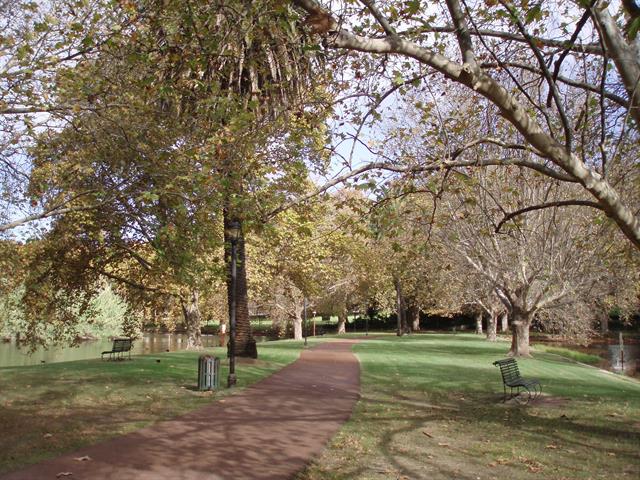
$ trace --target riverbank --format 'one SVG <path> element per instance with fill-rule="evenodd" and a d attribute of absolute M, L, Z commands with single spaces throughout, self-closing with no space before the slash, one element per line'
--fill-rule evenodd
<path fill-rule="evenodd" d="M 552 335 L 536 333 L 531 336 L 531 342 L 534 348 L 541 351 L 557 354 L 585 364 L 592 365 L 616 373 L 623 373 L 628 376 L 640 378 L 640 334 L 636 332 L 623 332 L 623 341 L 622 352 L 620 346 L 620 332 L 610 332 L 610 334 L 594 336 L 587 344 L 578 344 L 572 343 L 563 338 Z"/>
<path fill-rule="evenodd" d="M 45 349 L 41 347 L 31 352 L 28 346 L 17 344 L 15 339 L 0 344 L 0 367 L 25 366 L 42 364 L 94 359 L 99 359 L 102 351 L 107 351 L 111 349 L 113 343 L 111 338 L 100 338 L 102 339 L 82 341 L 75 346 L 53 345 Z M 133 341 L 132 354 L 152 354 L 183 350 L 187 344 L 187 338 L 186 334 L 164 333 L 145 333 L 139 338 Z M 219 337 L 215 335 L 203 335 L 202 339 L 205 349 L 219 346 Z"/>
<path fill-rule="evenodd" d="M 132 361 L 106 362 L 91 360 L 46 364 L 23 367 L 0 368 L 0 472 L 6 472 L 90 444 L 135 430 L 157 421 L 173 417 L 197 408 L 232 392 L 224 388 L 214 393 L 196 391 L 197 359 L 204 352 L 182 351 L 178 352 L 134 356 Z M 259 345 L 259 360 L 239 359 L 237 367 L 238 390 L 262 379 L 298 358 L 304 342 L 280 341 Z M 221 385 L 224 385 L 228 372 L 228 361 L 224 358 L 226 351 L 219 347 L 207 349 L 205 353 L 221 357 Z"/>

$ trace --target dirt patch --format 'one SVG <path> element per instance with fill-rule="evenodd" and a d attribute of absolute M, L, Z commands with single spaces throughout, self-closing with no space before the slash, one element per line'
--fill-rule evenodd
<path fill-rule="evenodd" d="M 559 397 L 548 395 L 542 394 L 540 397 L 530 403 L 531 406 L 544 407 L 561 407 L 565 406 L 570 403 L 570 400 L 564 397 Z"/>

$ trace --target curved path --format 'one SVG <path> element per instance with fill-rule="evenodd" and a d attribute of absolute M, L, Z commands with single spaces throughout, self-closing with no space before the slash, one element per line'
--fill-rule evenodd
<path fill-rule="evenodd" d="M 359 363 L 350 350 L 355 341 L 326 342 L 303 352 L 298 360 L 274 374 L 239 393 L 175 419 L 162 422 L 146 428 L 4 476 L 2 480 L 54 480 L 58 478 L 73 480 L 152 480 L 289 479 L 323 449 L 326 443 L 349 417 L 359 396 Z M 92 460 L 80 461 L 75 459 L 88 455 Z M 61 472 L 72 472 L 64 477 Z"/>

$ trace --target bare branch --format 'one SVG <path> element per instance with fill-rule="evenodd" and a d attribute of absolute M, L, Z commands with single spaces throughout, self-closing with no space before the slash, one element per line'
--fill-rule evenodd
<path fill-rule="evenodd" d="M 596 86 L 558 75 L 556 80 L 567 85 L 600 94 L 610 100 L 625 108 L 629 108 L 629 103 L 625 98 L 605 90 L 600 86 Z M 505 62 L 500 64 L 487 62 L 481 64 L 481 68 L 498 68 L 513 67 L 529 71 L 538 74 L 543 73 L 538 69 L 527 64 L 516 62 Z"/>
<path fill-rule="evenodd" d="M 517 216 L 521 215 L 528 212 L 549 208 L 553 208 L 567 206 L 586 206 L 607 212 L 601 205 L 593 201 L 581 200 L 567 200 L 565 201 L 557 201 L 526 207 L 507 214 L 496 226 L 495 232 L 498 233 L 503 225 Z"/>
<path fill-rule="evenodd" d="M 473 45 L 465 17 L 458 0 L 447 0 L 446 3 L 450 13 L 455 29 L 455 34 L 461 51 L 463 62 L 470 64 L 475 64 L 475 57 L 473 47 Z"/>
<path fill-rule="evenodd" d="M 597 55 L 603 55 L 603 51 L 599 44 L 595 43 L 591 44 L 572 44 L 567 41 L 548 39 L 537 36 L 531 36 L 538 45 L 565 50 L 566 49 L 573 52 Z M 474 36 L 483 36 L 496 38 L 523 43 L 527 43 L 526 39 L 520 35 L 508 32 L 484 29 L 475 29 L 469 32 Z M 409 36 L 421 33 L 454 33 L 456 29 L 452 26 L 436 26 L 425 24 L 422 28 L 399 32 L 399 35 L 403 35 Z"/>
<path fill-rule="evenodd" d="M 411 84 L 426 77 L 427 74 L 416 76 L 404 82 L 395 85 L 388 90 L 382 95 L 376 101 L 363 117 L 354 136 L 354 142 L 351 149 L 349 160 L 352 159 L 355 148 L 355 142 L 359 137 L 367 119 L 372 115 L 375 111 L 386 99 L 400 88 Z"/>
<path fill-rule="evenodd" d="M 92 210 L 102 207 L 103 203 L 95 205 L 71 207 L 63 208 L 65 206 L 81 197 L 96 192 L 92 190 L 93 191 L 84 192 L 76 195 L 62 203 L 46 209 L 42 212 L 26 216 L 22 218 L 9 222 L 0 225 L 0 232 L 3 232 L 31 222 L 69 213 L 83 211 Z"/>
<path fill-rule="evenodd" d="M 527 42 L 537 60 L 543 75 L 547 82 L 549 90 L 552 95 L 562 123 L 565 134 L 565 144 L 567 151 L 571 151 L 572 145 L 572 131 L 555 82 L 547 67 L 545 60 L 540 50 L 536 45 L 532 37 L 527 31 L 525 26 L 522 22 L 513 4 L 509 1 L 500 0 L 500 2 L 511 14 L 519 30 Z"/>
<path fill-rule="evenodd" d="M 586 23 L 590 16 L 589 10 L 586 10 L 581 18 L 578 22 L 575 30 L 569 41 L 571 45 L 574 44 L 579 34 Z M 555 83 L 559 74 L 562 63 L 570 51 L 567 47 L 562 53 L 554 65 L 554 70 L 552 78 Z M 547 106 L 550 107 L 551 105 L 552 93 L 553 92 L 549 91 L 547 101 Z M 596 2 L 593 0 L 592 5 Z"/>
<path fill-rule="evenodd" d="M 386 17 L 385 18 L 375 5 L 375 2 L 370 0 L 360 0 L 362 4 L 364 4 L 381 26 L 386 34 L 391 36 L 396 34 L 395 30 L 390 24 Z"/>

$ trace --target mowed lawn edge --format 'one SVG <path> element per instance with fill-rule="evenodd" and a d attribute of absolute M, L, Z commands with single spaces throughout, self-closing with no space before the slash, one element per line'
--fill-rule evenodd
<path fill-rule="evenodd" d="M 213 348 L 200 351 L 185 351 L 133 356 L 131 361 L 108 362 L 97 359 L 26 366 L 0 368 L 0 469 L 1 474 L 141 428 L 162 420 L 173 418 L 225 397 L 265 378 L 298 359 L 304 342 L 285 340 L 260 344 L 258 360 L 238 359 L 237 366 L 238 385 L 233 389 L 227 389 L 228 362 L 225 348 Z M 214 392 L 198 392 L 196 388 L 198 357 L 204 353 L 221 357 L 220 389 Z M 311 345 L 323 340 L 311 340 Z"/>
<path fill-rule="evenodd" d="M 510 344 L 503 342 L 492 343 L 472 334 L 420 334 L 403 337 L 380 337 L 356 345 L 354 349 L 361 363 L 361 398 L 351 419 L 334 438 L 328 447 L 298 478 L 306 480 L 327 479 L 490 479 L 494 478 L 545 479 L 639 478 L 640 473 L 640 382 L 601 370 L 552 354 L 534 351 L 533 358 L 517 359 L 523 376 L 538 378 L 543 386 L 543 398 L 523 408 L 513 402 L 502 403 L 503 390 L 499 371 L 492 362 L 505 357 Z"/>

